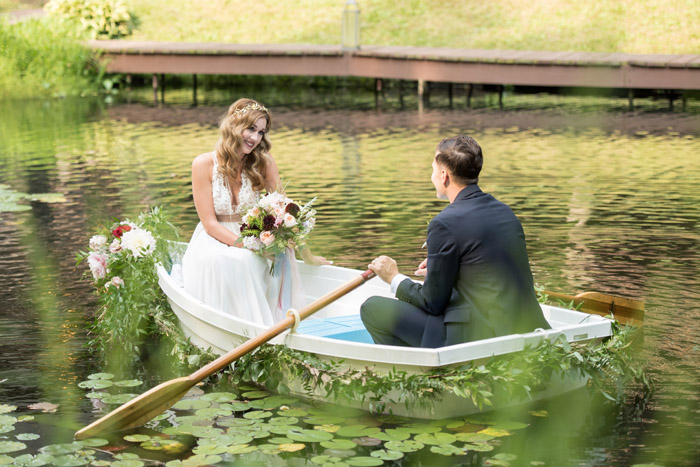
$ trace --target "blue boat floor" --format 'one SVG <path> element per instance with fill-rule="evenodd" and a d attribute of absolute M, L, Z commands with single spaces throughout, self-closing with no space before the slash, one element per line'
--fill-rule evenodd
<path fill-rule="evenodd" d="M 308 319 L 301 322 L 297 329 L 297 333 L 342 340 L 362 343 L 373 343 L 371 336 L 362 322 L 359 314 L 335 317 L 315 319 Z"/>

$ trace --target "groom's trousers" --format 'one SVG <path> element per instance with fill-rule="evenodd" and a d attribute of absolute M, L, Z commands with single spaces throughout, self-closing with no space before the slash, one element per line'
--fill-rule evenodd
<path fill-rule="evenodd" d="M 447 344 L 454 344 L 468 341 L 468 325 L 464 323 L 450 323 L 430 326 L 429 334 L 425 335 L 429 321 L 442 320 L 443 316 L 432 315 L 409 303 L 396 299 L 376 296 L 372 296 L 361 305 L 361 319 L 376 344 L 401 346 L 434 348 L 441 347 Z"/>

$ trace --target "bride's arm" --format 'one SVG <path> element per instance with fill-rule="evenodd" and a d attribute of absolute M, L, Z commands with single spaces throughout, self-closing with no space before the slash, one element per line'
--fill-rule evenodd
<path fill-rule="evenodd" d="M 213 204 L 212 183 L 211 177 L 213 169 L 212 153 L 205 153 L 195 158 L 192 165 L 192 188 L 195 207 L 199 218 L 205 230 L 210 236 L 223 243 L 232 246 L 238 246 L 236 243 L 239 237 L 232 232 L 221 225 L 217 219 Z"/>

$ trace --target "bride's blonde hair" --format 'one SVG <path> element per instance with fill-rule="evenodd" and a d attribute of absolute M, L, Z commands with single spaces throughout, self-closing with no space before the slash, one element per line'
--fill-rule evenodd
<path fill-rule="evenodd" d="M 220 138 L 216 145 L 216 155 L 218 163 L 218 171 L 229 180 L 235 180 L 238 168 L 242 166 L 242 171 L 250 181 L 255 190 L 261 190 L 265 188 L 264 183 L 268 161 L 272 160 L 269 155 L 271 144 L 267 136 L 271 125 L 271 120 L 268 110 L 254 99 L 242 98 L 234 102 L 220 121 Z M 263 116 L 267 122 L 264 135 L 259 143 L 251 153 L 243 156 L 243 130 L 252 127 L 257 120 Z"/>

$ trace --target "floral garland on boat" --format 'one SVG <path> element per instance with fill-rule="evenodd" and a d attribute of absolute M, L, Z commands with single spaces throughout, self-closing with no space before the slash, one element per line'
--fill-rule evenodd
<path fill-rule="evenodd" d="M 77 252 L 77 263 L 87 262 L 89 273 L 98 302 L 98 307 L 91 329 L 91 338 L 88 345 L 101 353 L 118 368 L 127 368 L 143 354 L 145 343 L 157 337 L 168 344 L 170 354 L 176 356 L 178 361 L 185 361 L 188 355 L 194 348 L 184 337 L 164 294 L 158 285 L 156 264 L 160 263 L 169 266 L 171 262 L 172 244 L 166 238 L 176 240 L 179 236 L 178 229 L 169 222 L 163 208 L 155 207 L 149 211 L 143 212 L 133 221 L 129 219 L 121 220 L 116 219 L 110 224 L 98 226 L 96 233 L 88 240 L 89 250 Z"/>

